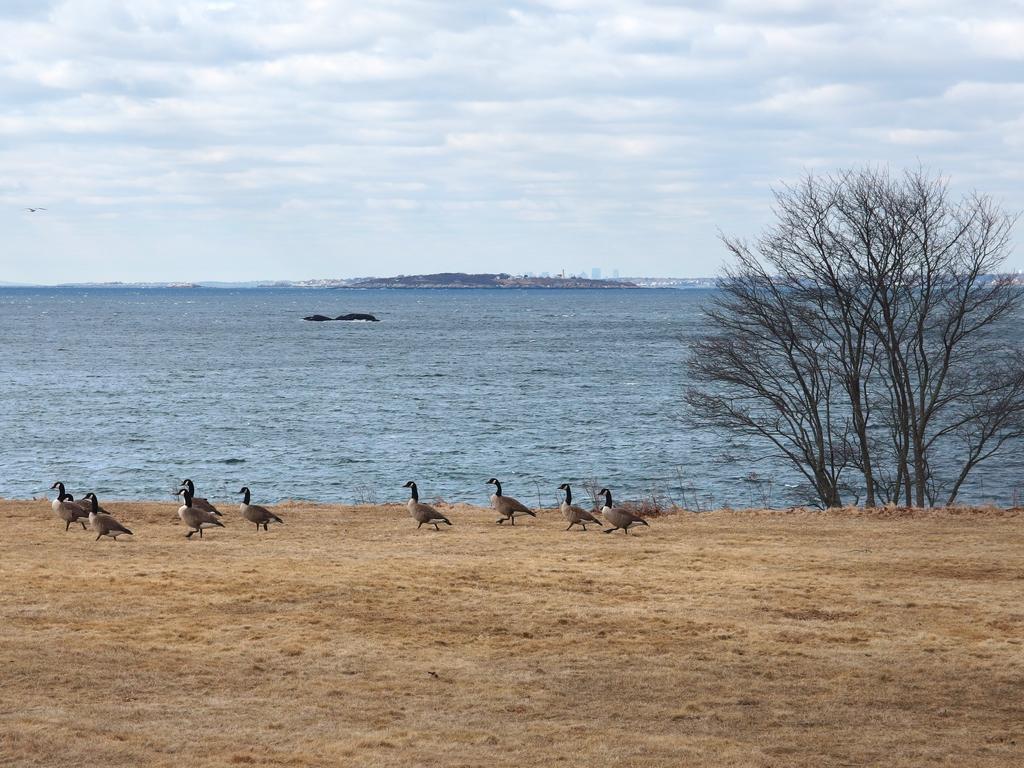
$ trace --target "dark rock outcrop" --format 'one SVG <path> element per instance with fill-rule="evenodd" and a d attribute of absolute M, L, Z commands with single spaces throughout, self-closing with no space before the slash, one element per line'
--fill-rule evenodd
<path fill-rule="evenodd" d="M 333 321 L 360 321 L 379 322 L 379 319 L 371 314 L 361 313 L 350 313 L 333 318 L 318 314 L 307 316 L 303 320 L 316 322 Z"/>
<path fill-rule="evenodd" d="M 379 322 L 379 319 L 371 314 L 359 313 L 351 313 L 349 314 L 341 315 L 334 319 L 341 321 L 362 321 Z"/>

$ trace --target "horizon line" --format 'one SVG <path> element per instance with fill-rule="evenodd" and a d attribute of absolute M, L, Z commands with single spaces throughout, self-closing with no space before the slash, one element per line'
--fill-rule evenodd
<path fill-rule="evenodd" d="M 178 287 L 183 288 L 206 287 L 210 288 L 247 286 L 255 288 L 260 287 L 322 287 L 315 284 L 340 283 L 349 283 L 364 280 L 380 280 L 393 279 L 400 276 L 361 276 L 348 278 L 260 279 L 234 280 L 180 280 L 106 280 L 96 281 L 86 280 L 49 283 L 0 281 L 0 287 L 9 288 L 110 287 L 123 286 Z M 640 275 L 595 279 L 611 283 L 638 280 L 653 281 L 657 280 L 707 282 L 718 280 L 713 276 L 684 277 L 653 275 Z M 451 273 L 456 274 L 501 274 L 499 273 Z M 406 274 L 400 277 L 417 277 L 421 275 Z M 574 278 L 563 278 L 569 280 Z"/>

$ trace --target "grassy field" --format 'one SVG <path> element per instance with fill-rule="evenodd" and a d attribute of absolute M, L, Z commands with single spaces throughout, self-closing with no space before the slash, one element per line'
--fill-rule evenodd
<path fill-rule="evenodd" d="M 66 532 L 44 501 L 0 501 L 0 765 L 75 766 L 354 765 L 377 766 L 924 766 L 1024 766 L 1024 515 L 995 511 L 919 514 L 721 512 L 661 517 L 635 535 L 570 532 L 553 512 L 511 527 L 495 525 L 490 511 L 451 507 L 452 529 L 418 531 L 403 509 L 279 504 L 287 525 L 258 533 L 226 503 L 228 528 L 186 540 L 173 503 L 104 504 L 138 534 L 134 540 L 96 541 L 80 528 Z"/>

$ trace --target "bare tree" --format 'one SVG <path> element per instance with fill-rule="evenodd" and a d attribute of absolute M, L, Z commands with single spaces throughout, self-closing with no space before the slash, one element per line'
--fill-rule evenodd
<path fill-rule="evenodd" d="M 690 370 L 697 380 L 716 383 L 715 389 L 692 388 L 686 393 L 690 406 L 699 414 L 704 424 L 735 430 L 769 441 L 806 477 L 825 506 L 841 506 L 839 479 L 848 462 L 843 437 L 845 430 L 832 406 L 837 381 L 825 357 L 827 350 L 815 330 L 816 322 L 802 303 L 791 301 L 785 290 L 744 247 L 734 243 L 729 245 L 738 261 L 721 282 L 721 292 L 707 312 L 714 333 L 696 342 L 689 362 Z"/>
<path fill-rule="evenodd" d="M 863 490 L 867 506 L 890 500 L 923 507 L 945 493 L 945 503 L 953 503 L 971 471 L 1024 432 L 1024 361 L 1016 345 L 1007 341 L 1007 322 L 1023 306 L 1020 281 L 995 274 L 1007 256 L 1014 220 L 985 197 L 974 195 L 952 202 L 945 183 L 918 170 L 896 177 L 866 168 L 823 178 L 809 177 L 776 193 L 776 223 L 753 245 L 725 238 L 734 261 L 720 282 L 721 291 L 707 311 L 710 333 L 696 344 L 688 365 L 696 383 L 685 395 L 695 415 L 716 426 L 759 436 L 775 446 L 812 483 L 823 506 L 840 505 L 842 488 Z"/>

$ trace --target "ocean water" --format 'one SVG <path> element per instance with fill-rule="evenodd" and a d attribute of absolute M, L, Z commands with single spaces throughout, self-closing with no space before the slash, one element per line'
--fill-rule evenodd
<path fill-rule="evenodd" d="M 398 291 L 0 288 L 0 359 L 4 360 L 0 405 L 0 497 L 39 496 L 58 478 L 77 496 L 94 489 L 101 499 L 168 499 L 182 477 L 192 477 L 201 495 L 228 500 L 245 483 L 258 503 L 290 498 L 345 502 L 405 500 L 404 481 L 417 480 L 423 498 L 487 504 L 490 476 L 501 479 L 506 493 L 532 503 L 554 504 L 557 484 L 572 482 L 579 497 L 588 481 L 609 486 L 620 500 L 653 494 L 708 506 L 786 505 L 807 499 L 799 477 L 760 447 L 684 423 L 685 358 L 689 342 L 701 328 L 705 291 L 472 290 Z M 999 480 L 1022 469 L 1012 456 L 986 471 L 967 492 L 976 500 L 1009 500 L 1013 483 Z M 381 323 L 305 323 L 303 315 L 370 311 Z"/>

